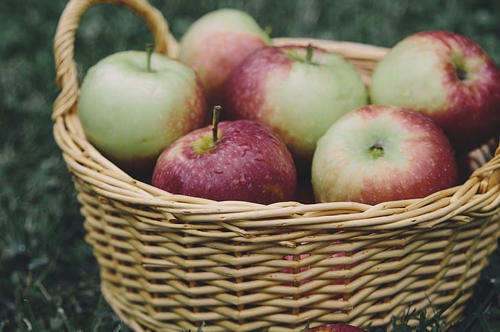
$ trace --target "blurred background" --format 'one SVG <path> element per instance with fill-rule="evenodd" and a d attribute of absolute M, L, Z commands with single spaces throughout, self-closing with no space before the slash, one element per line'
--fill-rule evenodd
<path fill-rule="evenodd" d="M 127 329 L 103 301 L 100 293 L 98 269 L 89 247 L 84 241 L 85 234 L 72 183 L 52 135 L 51 111 L 53 102 L 59 91 L 55 83 L 53 39 L 59 18 L 67 0 L 0 0 L 0 300 L 0 331 L 118 331 Z M 408 35 L 422 30 L 443 29 L 462 34 L 476 41 L 500 64 L 500 7 L 496 0 L 376 0 L 307 0 L 198 1 L 190 0 L 150 0 L 152 4 L 160 9 L 169 23 L 172 33 L 178 40 L 193 21 L 209 11 L 224 7 L 239 8 L 251 14 L 261 26 L 270 28 L 274 37 L 311 37 L 363 43 L 389 47 Z M 82 78 L 89 67 L 108 54 L 129 49 L 143 50 L 145 44 L 153 40 L 144 22 L 125 9 L 112 5 L 99 5 L 91 8 L 82 18 L 77 34 L 75 56 Z M 471 331 L 487 331 L 490 326 L 500 326 L 498 283 L 500 261 L 495 253 L 479 284 L 464 324 L 471 325 Z"/>

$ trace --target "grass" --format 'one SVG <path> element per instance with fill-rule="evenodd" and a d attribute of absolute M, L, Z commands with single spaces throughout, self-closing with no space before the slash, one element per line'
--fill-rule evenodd
<path fill-rule="evenodd" d="M 82 240 L 85 234 L 74 190 L 60 153 L 52 137 L 51 108 L 58 91 L 54 81 L 53 38 L 58 19 L 66 3 L 62 0 L 3 0 L 0 4 L 0 132 L 0 245 L 0 331 L 127 331 L 127 327 L 118 319 L 101 296 L 98 269 L 89 246 Z M 370 1 L 366 0 L 336 1 L 315 0 L 309 1 L 288 0 L 279 2 L 268 0 L 236 1 L 152 0 L 169 21 L 173 33 L 178 39 L 193 20 L 210 10 L 221 7 L 233 7 L 247 10 L 265 27 L 271 27 L 274 36 L 302 36 L 352 41 L 389 47 L 405 36 L 417 31 L 432 29 L 445 29 L 464 34 L 478 42 L 500 64 L 500 7 L 494 1 L 472 0 Z M 112 6 L 98 6 L 89 10 L 82 19 L 76 40 L 76 59 L 81 73 L 107 54 L 127 49 L 143 49 L 145 43 L 152 41 L 145 24 L 128 11 Z M 500 324 L 500 257 L 497 250 L 490 258 L 490 265 L 484 270 L 464 319 L 454 329 L 458 331 L 494 331 Z M 424 322 L 420 331 L 440 331 L 439 326 Z"/>

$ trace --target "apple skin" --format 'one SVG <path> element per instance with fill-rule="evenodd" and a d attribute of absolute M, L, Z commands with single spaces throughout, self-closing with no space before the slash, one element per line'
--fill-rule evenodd
<path fill-rule="evenodd" d="M 271 44 L 272 42 L 269 36 L 250 15 L 240 10 L 224 8 L 207 13 L 193 23 L 182 37 L 180 43 L 179 59 L 194 69 L 200 77 L 206 92 L 208 109 L 216 105 L 224 105 L 224 96 L 230 76 L 239 63 L 250 54 Z"/>
<path fill-rule="evenodd" d="M 266 204 L 294 199 L 296 184 L 296 169 L 291 155 L 279 137 L 268 128 L 256 122 L 247 120 L 223 121 L 218 125 L 218 138 L 216 146 L 210 146 L 213 142 L 212 126 L 207 126 L 189 133 L 175 142 L 162 153 L 158 160 L 152 176 L 152 184 L 171 193 L 210 199 L 218 201 L 235 200 Z"/>
<path fill-rule="evenodd" d="M 317 141 L 340 116 L 357 107 L 367 104 L 367 90 L 355 68 L 339 55 L 313 46 L 312 58 L 307 62 L 307 46 L 287 45 L 283 46 L 270 46 L 251 55 L 241 63 L 232 75 L 226 97 L 228 119 L 249 119 L 257 121 L 267 126 L 277 133 L 285 143 L 293 155 L 300 173 L 304 173 L 306 169 L 310 169 L 310 164 Z"/>
<path fill-rule="evenodd" d="M 206 111 L 205 95 L 200 80 L 192 69 L 178 61 L 154 52 L 151 57 L 151 71 L 147 71 L 147 53 L 140 51 L 126 51 L 109 55 L 90 68 L 82 83 L 78 106 L 79 118 L 87 138 L 100 152 L 126 171 L 135 174 L 151 173 L 157 158 L 164 149 L 178 138 L 202 126 Z"/>
<path fill-rule="evenodd" d="M 303 330 L 300 331 L 302 332 L 366 332 L 367 330 L 347 324 L 343 323 L 338 323 L 336 324 L 327 324 L 311 328 L 307 328 Z"/>
<path fill-rule="evenodd" d="M 397 43 L 378 64 L 373 72 L 370 89 L 371 102 L 375 104 L 390 104 L 413 109 L 426 114 L 442 127 L 457 152 L 469 151 L 480 146 L 499 132 L 500 124 L 500 72 L 492 58 L 475 42 L 461 35 L 446 31 L 424 31 L 410 36 Z"/>
<path fill-rule="evenodd" d="M 351 111 L 335 122 L 318 142 L 312 165 L 312 185 L 317 202 L 351 201 L 369 204 L 376 204 L 381 202 L 425 197 L 430 194 L 457 184 L 457 167 L 454 150 L 441 128 L 426 115 L 412 110 L 390 105 L 367 105 Z"/>

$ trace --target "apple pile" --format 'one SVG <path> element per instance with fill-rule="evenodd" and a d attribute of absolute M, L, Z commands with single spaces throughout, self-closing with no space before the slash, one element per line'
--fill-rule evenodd
<path fill-rule="evenodd" d="M 458 160 L 500 133 L 500 71 L 490 56 L 472 40 L 449 31 L 427 31 L 414 34 L 397 43 L 377 65 L 367 88 L 355 67 L 340 55 L 313 45 L 275 45 L 266 31 L 247 13 L 233 9 L 221 9 L 209 13 L 194 22 L 181 39 L 178 59 L 152 53 L 150 47 L 146 52 L 130 51 L 116 53 L 102 60 L 89 70 L 82 83 L 78 107 L 81 123 L 88 140 L 104 155 L 133 176 L 142 176 L 156 186 L 172 193 L 221 201 L 236 200 L 267 204 L 282 201 L 296 200 L 304 203 L 346 201 L 375 204 L 386 201 L 419 198 L 460 183 Z"/>

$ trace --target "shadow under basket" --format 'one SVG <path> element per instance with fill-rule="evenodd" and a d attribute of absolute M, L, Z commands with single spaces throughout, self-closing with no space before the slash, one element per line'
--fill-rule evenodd
<path fill-rule="evenodd" d="M 90 6 L 100 3 L 121 4 L 146 21 L 155 38 L 157 51 L 176 58 L 179 45 L 170 33 L 163 14 L 143 0 L 71 0 L 62 14 L 55 38 L 55 51 L 57 82 L 62 91 L 53 105 L 54 135 L 75 184 L 87 233 L 86 240 L 92 247 L 99 266 L 104 297 L 118 315 L 135 331 L 195 331 L 204 322 L 204 331 L 300 331 L 308 324 L 312 327 L 326 323 L 345 322 L 358 326 L 387 326 L 393 316 L 400 319 L 409 312 L 426 310 L 429 317 L 463 293 L 441 317 L 447 324 L 458 321 L 491 252 L 495 250 L 500 232 L 500 152 L 497 139 L 470 154 L 471 174 L 463 184 L 420 199 L 387 202 L 373 206 L 349 202 L 310 204 L 291 202 L 263 205 L 241 202 L 218 202 L 192 197 L 173 195 L 131 177 L 101 155 L 86 139 L 77 115 L 77 103 L 79 91 L 74 53 L 75 35 L 80 18 Z M 367 86 L 374 67 L 388 49 L 362 44 L 310 39 L 275 39 L 276 44 L 313 44 L 341 54 L 357 68 Z"/>

